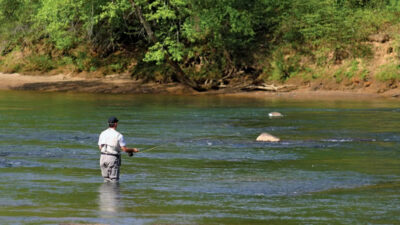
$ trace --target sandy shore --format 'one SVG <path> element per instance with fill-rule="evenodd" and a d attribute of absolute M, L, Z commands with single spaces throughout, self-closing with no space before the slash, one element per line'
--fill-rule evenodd
<path fill-rule="evenodd" d="M 101 79 L 97 78 L 91 78 L 77 77 L 63 74 L 48 76 L 12 74 L 8 74 L 0 73 L 0 90 L 24 90 L 50 92 L 72 92 L 95 93 L 135 94 L 140 93 L 161 93 L 182 94 L 189 93 L 187 94 L 195 93 L 191 89 L 182 85 L 174 83 L 168 84 L 144 83 L 139 80 L 133 80 L 129 78 L 113 75 L 107 76 Z"/>
<path fill-rule="evenodd" d="M 237 89 L 231 88 L 222 89 L 217 91 L 210 91 L 202 93 L 198 93 L 182 85 L 174 83 L 168 84 L 144 83 L 139 80 L 133 80 L 129 78 L 117 76 L 108 76 L 101 79 L 77 77 L 63 74 L 49 76 L 10 74 L 0 73 L 0 90 L 24 90 L 53 92 L 57 91 L 72 92 L 99 93 L 132 94 L 146 93 L 163 94 L 214 95 L 219 95 L 258 98 L 279 98 L 302 99 L 362 99 L 391 98 L 400 98 L 400 88 L 391 89 L 382 93 L 373 89 L 336 90 L 325 90 L 321 89 L 317 90 L 306 87 L 298 87 L 294 90 L 287 92 L 259 91 L 242 91 Z"/>
<path fill-rule="evenodd" d="M 8 90 L 21 86 L 25 84 L 41 82 L 59 82 L 73 79 L 75 79 L 71 77 L 66 75 L 44 76 L 33 76 L 16 74 L 16 73 L 12 74 L 8 74 L 0 73 L 0 90 Z"/>

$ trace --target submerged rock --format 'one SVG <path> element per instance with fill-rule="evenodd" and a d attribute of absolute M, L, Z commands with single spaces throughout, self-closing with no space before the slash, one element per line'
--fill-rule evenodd
<path fill-rule="evenodd" d="M 280 138 L 274 136 L 268 133 L 262 133 L 257 137 L 256 141 L 269 142 L 279 142 L 280 140 Z"/>
<path fill-rule="evenodd" d="M 273 117 L 283 117 L 283 115 L 281 113 L 277 112 L 271 112 L 268 114 L 269 116 L 270 117 L 272 118 Z"/>

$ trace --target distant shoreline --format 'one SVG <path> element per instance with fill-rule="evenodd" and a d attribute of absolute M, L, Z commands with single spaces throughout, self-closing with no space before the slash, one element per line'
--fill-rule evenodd
<path fill-rule="evenodd" d="M 316 90 L 309 87 L 299 86 L 290 91 L 245 91 L 231 87 L 227 87 L 219 90 L 212 90 L 204 92 L 197 92 L 183 85 L 175 83 L 160 84 L 158 83 L 146 83 L 139 80 L 135 80 L 113 76 L 102 78 L 85 78 L 62 74 L 49 76 L 41 75 L 32 75 L 8 74 L 0 73 L 0 90 L 25 90 L 47 92 L 66 92 L 89 93 L 131 94 L 163 94 L 186 95 L 218 95 L 242 97 L 261 98 L 309 99 L 334 100 L 361 99 L 366 100 L 370 99 L 385 98 L 396 99 L 400 97 L 400 88 L 391 89 L 382 93 L 378 93 L 378 91 L 373 89 L 333 90 L 326 90 L 322 89 Z"/>

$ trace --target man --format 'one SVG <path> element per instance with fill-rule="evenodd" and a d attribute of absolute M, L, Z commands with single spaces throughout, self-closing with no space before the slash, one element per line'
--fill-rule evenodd
<path fill-rule="evenodd" d="M 116 130 L 118 123 L 118 119 L 113 116 L 108 119 L 109 128 L 105 130 L 100 134 L 98 144 L 99 148 L 101 152 L 100 163 L 101 172 L 105 182 L 119 182 L 119 174 L 121 162 L 121 150 L 128 153 L 131 157 L 135 152 L 139 152 L 139 150 L 135 148 L 127 148 L 124 139 L 123 135 Z"/>

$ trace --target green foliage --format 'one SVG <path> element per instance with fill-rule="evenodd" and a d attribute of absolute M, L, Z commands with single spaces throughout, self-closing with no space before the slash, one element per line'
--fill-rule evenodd
<path fill-rule="evenodd" d="M 54 61 L 47 55 L 32 55 L 28 57 L 27 58 L 27 62 L 25 66 L 24 65 L 24 70 L 29 71 L 36 71 L 47 72 L 55 68 Z"/>
<path fill-rule="evenodd" d="M 76 31 L 78 26 L 80 13 L 83 6 L 82 1 L 78 0 L 65 1 L 63 0 L 42 0 L 42 6 L 39 10 L 35 18 L 38 25 L 43 27 L 47 33 L 54 42 L 56 47 L 59 49 L 68 49 L 72 48 L 76 41 L 77 37 Z"/>
<path fill-rule="evenodd" d="M 343 72 L 344 74 L 343 68 L 341 68 L 336 71 L 335 72 L 333 76 L 335 78 L 336 82 L 337 83 L 338 83 L 342 82 L 343 78 Z"/>
<path fill-rule="evenodd" d="M 172 73 L 169 67 L 167 67 L 163 65 L 154 65 L 148 62 L 141 61 L 134 67 L 132 72 L 132 76 L 139 79 L 143 79 L 145 81 L 153 81 L 162 82 L 171 81 Z"/>
<path fill-rule="evenodd" d="M 376 75 L 375 75 L 377 79 L 381 81 L 398 80 L 400 79 L 400 65 L 397 63 L 391 63 L 380 67 L 379 70 Z"/>
<path fill-rule="evenodd" d="M 392 1 L 390 0 L 337 0 L 337 4 L 340 6 L 346 6 L 352 8 L 381 8 L 387 6 L 387 5 L 392 3 Z"/>
<path fill-rule="evenodd" d="M 158 42 L 153 45 L 154 46 L 149 47 L 149 53 L 148 51 L 144 59 L 145 62 L 150 62 L 154 61 L 159 65 L 162 63 L 165 58 L 166 54 L 167 54 L 162 43 Z"/>
<path fill-rule="evenodd" d="M 17 15 L 18 10 L 19 10 L 23 3 L 21 0 L 0 0 L 0 10 L 1 8 L 0 15 L 0 20 L 4 21 L 6 19 L 15 19 L 15 18 Z"/>
<path fill-rule="evenodd" d="M 31 28 L 33 23 L 32 19 L 40 5 L 40 2 L 37 0 L 29 1 L 31 0 L 0 0 L 0 42 L 1 54 L 4 55 L 9 53 L 13 51 L 16 47 L 29 44 L 31 42 L 30 37 L 35 36 L 38 31 Z"/>
<path fill-rule="evenodd" d="M 310 43 L 314 45 L 329 44 L 331 48 L 336 48 L 355 40 L 349 39 L 356 31 L 354 25 L 354 19 L 351 15 L 351 11 L 347 8 L 338 8 L 334 1 L 328 0 L 294 0 L 288 11 L 288 15 L 283 18 L 283 23 L 280 32 L 283 32 L 283 40 L 290 42 L 296 42 L 300 40 L 303 43 Z"/>
<path fill-rule="evenodd" d="M 78 72 L 86 71 L 90 71 L 92 72 L 97 70 L 97 69 L 101 64 L 100 60 L 97 58 L 87 54 L 85 51 L 80 51 L 76 53 L 78 54 L 73 55 L 73 63 L 75 66 Z"/>
<path fill-rule="evenodd" d="M 314 51 L 315 58 L 315 62 L 317 65 L 318 66 L 326 66 L 328 63 L 329 58 L 329 54 L 331 51 L 332 50 L 326 47 L 322 47 Z"/>
<path fill-rule="evenodd" d="M 357 82 L 360 80 L 365 81 L 369 81 L 371 72 L 366 68 L 365 61 L 353 60 L 349 62 L 342 65 L 341 66 L 340 68 L 336 69 L 333 74 L 333 78 L 335 79 L 336 83 L 341 83 L 343 80 L 348 81 Z M 357 78 L 353 80 L 352 78 Z"/>
<path fill-rule="evenodd" d="M 2 71 L 6 73 L 16 73 L 21 71 L 24 65 L 22 63 L 6 62 L 9 60 L 4 60 L 0 61 L 0 67 L 1 71 Z"/>
<path fill-rule="evenodd" d="M 360 77 L 363 81 L 367 81 L 369 77 L 370 72 L 366 69 L 364 69 L 366 68 L 362 69 L 360 76 Z"/>
<path fill-rule="evenodd" d="M 344 74 L 346 78 L 350 79 L 355 76 L 359 69 L 359 62 L 355 60 L 354 59 L 351 63 L 350 67 Z"/>
<path fill-rule="evenodd" d="M 314 72 L 306 71 L 299 60 L 308 57 L 310 62 L 322 67 L 348 59 L 370 57 L 373 51 L 365 42 L 368 36 L 378 32 L 391 24 L 400 24 L 400 3 L 396 0 L 231 0 L 135 0 L 154 33 L 157 40 L 154 44 L 147 35 L 129 0 L 0 0 L 0 50 L 3 58 L 17 49 L 35 54 L 26 60 L 28 64 L 27 68 L 42 71 L 49 71 L 57 66 L 74 65 L 78 71 L 94 71 L 104 66 L 108 72 L 121 72 L 128 68 L 126 61 L 117 62 L 110 56 L 125 52 L 133 53 L 129 57 L 137 57 L 140 66 L 155 67 L 148 70 L 141 69 L 137 71 L 151 71 L 157 74 L 166 74 L 167 79 L 173 76 L 171 71 L 164 66 L 166 56 L 180 65 L 182 69 L 201 81 L 207 77 L 215 79 L 236 74 L 257 73 L 267 66 L 264 74 L 272 79 L 283 81 L 297 74 L 305 74 L 313 79 L 320 77 Z M 337 72 L 336 80 L 350 78 L 360 74 L 360 65 L 354 60 L 347 68 Z M 58 55 L 59 63 L 52 62 L 53 58 L 46 55 Z M 398 46 L 394 46 L 396 53 L 400 52 Z M 140 72 L 152 77 L 150 72 Z M 81 46 L 85 46 L 84 50 L 79 50 Z M 289 51 L 283 51 L 286 47 Z"/>
<path fill-rule="evenodd" d="M 104 60 L 102 61 L 108 64 L 107 69 L 105 72 L 110 73 L 117 73 L 124 72 L 127 68 L 130 62 L 129 58 L 128 58 L 124 55 L 115 55 Z"/>
<path fill-rule="evenodd" d="M 394 51 L 396 54 L 397 58 L 400 58 L 400 36 L 399 34 L 395 34 L 393 38 L 394 38 L 394 42 L 393 47 Z"/>
<path fill-rule="evenodd" d="M 59 62 L 59 65 L 63 66 L 68 65 L 73 65 L 74 63 L 74 61 L 72 57 L 68 56 L 64 56 Z"/>
<path fill-rule="evenodd" d="M 344 65 L 338 69 L 334 72 L 333 77 L 335 79 L 336 83 L 340 83 L 345 79 L 349 80 L 350 79 L 354 77 L 361 76 L 362 79 L 364 80 L 368 74 L 368 71 L 364 69 L 360 71 L 360 64 L 357 60 L 353 60 L 349 63 Z"/>
<path fill-rule="evenodd" d="M 288 14 L 282 19 L 282 24 L 277 30 L 277 35 L 282 37 L 282 41 L 290 43 L 301 51 L 308 52 L 315 55 L 318 64 L 321 65 L 328 63 L 328 59 L 327 54 L 319 54 L 322 52 L 334 52 L 333 62 L 338 62 L 350 57 L 368 57 L 372 55 L 371 48 L 364 42 L 370 34 L 377 33 L 382 26 L 389 21 L 389 18 L 392 13 L 388 13 L 385 9 L 376 10 L 372 5 L 366 8 L 354 7 L 343 1 L 319 0 L 295 0 L 288 10 Z"/>
<path fill-rule="evenodd" d="M 110 64 L 110 67 L 113 72 L 121 72 L 124 67 L 124 65 L 120 63 L 116 63 L 114 64 Z"/>
<path fill-rule="evenodd" d="M 259 50 L 257 46 L 265 42 L 265 34 L 273 33 L 273 29 L 278 23 L 279 18 L 277 15 L 281 9 L 280 4 L 285 1 L 275 1 L 263 0 L 248 1 L 228 0 L 224 1 L 212 0 L 207 0 L 203 1 L 191 1 L 191 7 L 192 11 L 191 16 L 187 19 L 183 25 L 183 36 L 193 45 L 202 45 L 202 48 L 190 48 L 192 61 L 201 58 L 207 58 L 205 61 L 218 64 L 220 68 L 219 70 L 224 72 L 231 71 L 231 68 L 238 68 L 251 66 L 254 62 L 253 53 Z"/>
<path fill-rule="evenodd" d="M 119 50 L 121 45 L 134 45 L 147 43 L 143 29 L 138 19 L 133 12 L 133 10 L 129 0 L 116 0 L 112 1 L 102 0 L 103 1 L 98 0 L 94 1 L 93 6 L 90 6 L 90 16 L 87 17 L 85 21 L 88 38 L 91 42 L 93 47 L 100 53 L 106 55 L 114 51 Z"/>
<path fill-rule="evenodd" d="M 282 53 L 278 53 L 276 57 L 273 59 L 275 59 L 272 63 L 272 74 L 270 79 L 273 80 L 285 81 L 286 80 L 292 76 L 296 75 L 299 71 L 301 71 L 300 61 L 300 57 L 296 55 L 295 56 L 285 57 Z"/>

